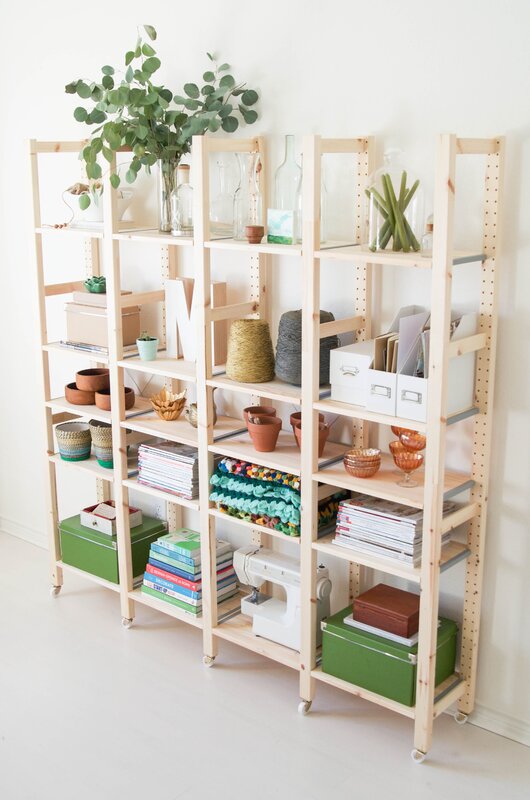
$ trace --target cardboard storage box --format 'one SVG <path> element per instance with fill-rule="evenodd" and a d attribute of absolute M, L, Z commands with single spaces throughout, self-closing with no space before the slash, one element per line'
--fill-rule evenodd
<path fill-rule="evenodd" d="M 395 643 L 385 638 L 355 629 L 344 623 L 344 618 L 350 615 L 349 606 L 322 623 L 323 636 L 322 647 L 322 671 L 353 684 L 408 706 L 413 706 L 415 701 L 417 662 L 417 645 L 410 647 Z M 455 622 L 442 618 L 438 630 L 435 676 L 435 684 L 439 685 L 454 673 L 456 657 L 457 626 Z"/>
<path fill-rule="evenodd" d="M 114 501 L 108 501 L 93 505 L 82 510 L 80 514 L 80 521 L 83 526 L 92 530 L 96 530 L 110 536 L 116 533 L 116 514 Z M 129 523 L 131 529 L 142 524 L 142 511 L 135 508 L 129 507 Z M 93 513 L 105 505 L 107 508 L 102 510 L 103 513 Z"/>
<path fill-rule="evenodd" d="M 331 399 L 353 405 L 366 406 L 368 386 L 368 371 L 372 364 L 374 353 L 374 340 L 365 341 L 330 350 L 330 369 Z"/>
<path fill-rule="evenodd" d="M 73 303 L 67 303 L 65 307 L 67 320 L 67 339 L 72 342 L 76 342 L 103 347 L 108 347 L 108 335 L 107 308 Z M 140 309 L 137 305 L 122 309 L 122 320 L 123 346 L 134 344 L 140 335 Z"/>
<path fill-rule="evenodd" d="M 408 638 L 417 633 L 419 624 L 419 595 L 392 587 L 385 584 L 379 584 L 358 596 L 353 602 L 353 618 L 357 621 L 387 631 L 396 635 Z"/>
<path fill-rule="evenodd" d="M 60 521 L 59 527 L 61 544 L 61 556 L 64 563 L 98 576 L 114 583 L 118 583 L 119 579 L 116 535 L 111 536 L 86 528 L 81 523 L 79 515 Z M 166 525 L 160 520 L 144 516 L 142 525 L 131 529 L 133 577 L 141 576 L 145 569 L 149 556 L 150 544 L 166 532 Z"/>

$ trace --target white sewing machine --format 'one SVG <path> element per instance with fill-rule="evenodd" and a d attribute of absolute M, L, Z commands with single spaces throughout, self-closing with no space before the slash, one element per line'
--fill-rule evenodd
<path fill-rule="evenodd" d="M 252 587 L 253 593 L 241 599 L 241 613 L 253 617 L 253 633 L 300 652 L 300 566 L 298 560 L 270 550 L 251 545 L 234 551 L 233 563 L 239 582 Z M 320 645 L 321 629 L 320 622 L 330 614 L 330 602 L 331 584 L 327 568 L 320 565 L 317 569 L 317 584 L 316 588 L 317 606 L 317 640 Z M 259 592 L 260 587 L 267 581 L 282 586 L 286 594 L 286 601 L 270 597 Z"/>

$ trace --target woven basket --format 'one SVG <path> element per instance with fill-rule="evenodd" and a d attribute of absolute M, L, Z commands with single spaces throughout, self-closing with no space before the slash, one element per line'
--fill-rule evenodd
<path fill-rule="evenodd" d="M 76 461 L 85 460 L 90 457 L 91 445 L 91 436 L 89 424 L 80 422 L 68 422 L 56 426 L 55 431 L 61 458 L 67 461 Z"/>
<path fill-rule="evenodd" d="M 274 352 L 268 322 L 252 319 L 250 320 L 237 320 L 232 323 L 229 333 L 226 366 L 226 376 L 232 380 L 243 383 L 256 383 L 274 380 Z"/>
<path fill-rule="evenodd" d="M 283 314 L 279 323 L 275 368 L 276 375 L 281 379 L 296 386 L 301 386 L 302 362 L 302 310 L 293 310 Z M 338 336 L 329 336 L 320 340 L 320 360 L 319 385 L 327 384 L 329 381 L 330 351 L 340 346 Z M 335 320 L 334 315 L 330 312 L 320 310 L 320 324 Z"/>
<path fill-rule="evenodd" d="M 112 448 L 112 427 L 110 424 L 94 420 L 90 420 L 89 425 L 92 441 L 94 445 L 103 448 Z"/>

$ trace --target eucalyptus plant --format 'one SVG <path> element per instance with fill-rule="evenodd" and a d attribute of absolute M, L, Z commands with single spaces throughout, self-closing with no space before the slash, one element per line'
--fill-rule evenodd
<path fill-rule="evenodd" d="M 178 94 L 156 82 L 155 73 L 161 68 L 161 62 L 149 41 L 154 42 L 158 34 L 153 26 L 144 25 L 149 42 L 139 33 L 135 47 L 125 53 L 123 71 L 108 65 L 102 66 L 100 82 L 77 79 L 66 85 L 66 93 L 75 94 L 88 102 L 89 107 L 79 106 L 74 109 L 74 118 L 87 126 L 96 125 L 89 135 L 89 141 L 80 154 L 86 165 L 88 179 L 99 180 L 103 171 L 97 159 L 100 153 L 110 163 L 117 151 L 126 146 L 132 150 L 132 158 L 125 175 L 126 183 L 133 183 L 143 167 L 148 172 L 159 159 L 173 171 L 184 154 L 189 153 L 193 135 L 222 130 L 228 133 L 236 132 L 241 120 L 250 125 L 257 120 L 258 114 L 252 107 L 258 100 L 257 92 L 236 81 L 227 63 L 218 64 L 211 53 L 206 54 L 212 65 L 202 76 L 203 84 L 185 83 L 182 92 Z M 120 176 L 114 172 L 109 178 L 114 189 L 120 185 Z M 90 204 L 90 197 L 84 194 L 83 201 L 85 209 Z"/>

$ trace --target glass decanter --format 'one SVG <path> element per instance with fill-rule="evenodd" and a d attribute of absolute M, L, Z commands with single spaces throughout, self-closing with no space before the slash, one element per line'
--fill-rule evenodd
<path fill-rule="evenodd" d="M 193 190 L 189 182 L 190 169 L 189 165 L 180 165 L 177 169 L 177 187 L 173 191 L 171 195 L 171 234 L 174 236 L 193 236 Z"/>
<path fill-rule="evenodd" d="M 261 163 L 259 153 L 255 153 L 238 153 L 237 155 L 240 172 L 240 182 L 234 196 L 234 215 L 233 236 L 235 240 L 247 241 L 245 228 L 249 225 L 262 225 L 262 199 L 258 176 L 261 169 Z"/>
<path fill-rule="evenodd" d="M 221 155 L 216 161 L 216 181 L 213 187 L 210 208 L 210 233 L 212 237 L 228 238 L 232 235 L 234 220 L 234 196 L 237 183 L 235 172 L 236 163 L 233 154 L 229 154 L 226 159 Z"/>
<path fill-rule="evenodd" d="M 285 152 L 283 161 L 276 171 L 275 176 L 274 209 L 294 212 L 294 240 L 301 240 L 301 191 L 302 169 L 296 160 L 295 151 L 295 137 L 291 135 L 285 135 Z"/>

